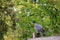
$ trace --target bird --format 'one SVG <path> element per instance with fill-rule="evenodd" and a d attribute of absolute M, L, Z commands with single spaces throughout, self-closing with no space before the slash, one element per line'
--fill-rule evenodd
<path fill-rule="evenodd" d="M 35 21 L 33 21 L 35 30 L 36 30 L 37 34 L 39 34 L 41 32 L 44 37 L 45 35 L 45 30 L 43 28 L 43 26 L 42 26 Z"/>

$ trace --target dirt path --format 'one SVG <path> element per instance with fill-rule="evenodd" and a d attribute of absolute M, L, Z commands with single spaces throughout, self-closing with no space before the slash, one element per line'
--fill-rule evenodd
<path fill-rule="evenodd" d="M 54 37 L 49 37 L 37 38 L 27 39 L 30 40 L 60 40 L 60 36 L 52 36 Z"/>

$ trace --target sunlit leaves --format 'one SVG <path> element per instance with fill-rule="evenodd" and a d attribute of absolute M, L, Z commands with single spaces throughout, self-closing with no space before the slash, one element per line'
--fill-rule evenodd
<path fill-rule="evenodd" d="M 20 12 L 21 14 L 20 14 L 20 25 L 21 25 L 22 29 L 28 30 L 27 29 L 29 30 L 28 28 L 29 26 L 28 23 L 31 23 L 30 25 L 31 25 L 32 28 L 31 29 L 33 31 L 33 23 L 32 22 L 34 19 L 36 21 L 45 27 L 44 28 L 46 32 L 45 32 L 47 36 L 55 35 L 56 33 L 55 31 L 58 31 L 54 29 L 58 29 L 58 28 L 56 28 L 56 25 L 58 26 L 59 23 L 58 21 L 60 19 L 59 17 L 60 17 L 58 14 L 59 14 L 59 12 L 57 12 L 58 8 L 56 7 L 56 0 L 41 0 L 39 2 L 37 1 L 36 3 L 33 3 L 31 1 L 28 3 L 28 1 L 26 2 L 25 0 L 22 6 L 22 8 L 20 10 L 22 11 Z M 56 24 L 56 20 L 58 24 Z M 20 5 L 19 5 L 21 7 Z M 47 30 L 49 30 L 47 31 Z M 48 32 L 48 31 L 50 31 Z M 23 1 L 22 1 L 23 2 Z M 25 4 L 24 4 L 25 3 Z M 57 15 L 58 15 L 58 16 Z M 52 34 L 51 34 L 52 33 Z M 55 34 L 54 33 L 55 33 Z"/>
<path fill-rule="evenodd" d="M 22 40 L 28 37 L 28 38 L 31 38 L 32 37 L 32 33 L 35 32 L 34 26 L 32 22 L 35 21 L 41 25 L 42 25 L 44 30 L 45 30 L 45 34 L 46 34 L 46 36 L 60 35 L 59 33 L 60 33 L 60 27 L 59 26 L 60 26 L 60 9 L 58 8 L 59 7 L 59 2 L 57 0 L 37 0 L 37 1 L 36 0 L 34 1 L 32 0 L 30 1 L 30 0 L 16 0 L 16 3 L 15 2 L 14 0 L 0 0 L 0 28 L 1 30 L 0 30 L 0 33 L 3 31 L 3 29 L 6 30 L 6 31 L 3 32 L 4 33 L 4 32 L 7 33 L 7 35 L 12 34 L 13 36 L 18 37 L 16 40 Z M 12 32 L 12 31 L 14 31 L 13 29 L 15 29 L 15 27 L 14 26 L 16 26 L 16 29 L 15 32 Z M 16 7 L 14 6 L 16 4 L 17 7 L 17 10 Z M 10 36 L 8 37 L 10 39 L 10 37 L 13 38 L 13 37 Z M 8 33 L 6 29 L 10 29 L 8 30 Z M 6 37 L 5 35 L 4 37 Z M 57 3 L 58 2 L 58 4 Z M 18 11 L 16 12 L 16 11 Z M 16 24 L 18 24 L 16 25 Z M 11 29 L 11 28 L 13 28 Z M 57 2 L 56 2 L 57 1 Z M 14 2 L 14 3 L 13 3 Z M 58 5 L 58 6 L 57 5 Z M 16 23 L 17 22 L 17 23 Z M 12 33 L 11 32 L 12 32 Z M 15 34 L 14 34 L 15 33 Z M 14 34 L 14 35 L 13 34 Z M 2 36 L 3 36 L 3 35 Z M 42 35 L 41 35 L 42 36 Z M 8 39 L 7 40 L 8 40 Z"/>
<path fill-rule="evenodd" d="M 10 0 L 0 0 L 0 30 L 1 28 L 0 35 L 0 40 L 1 40 L 5 39 L 3 38 L 6 33 L 6 36 L 9 29 L 10 29 L 14 31 L 12 28 L 15 28 L 16 24 L 15 20 L 16 18 L 15 17 L 16 13 L 16 9 L 14 4 L 16 4 L 12 2 L 14 1 Z"/>

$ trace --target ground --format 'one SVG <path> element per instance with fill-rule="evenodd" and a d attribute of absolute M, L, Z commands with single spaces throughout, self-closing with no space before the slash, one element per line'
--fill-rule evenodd
<path fill-rule="evenodd" d="M 27 39 L 30 40 L 60 40 L 60 36 L 53 36 L 51 37 L 45 37 L 37 38 Z"/>

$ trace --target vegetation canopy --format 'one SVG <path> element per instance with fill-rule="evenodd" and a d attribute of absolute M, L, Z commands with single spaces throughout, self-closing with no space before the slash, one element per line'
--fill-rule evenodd
<path fill-rule="evenodd" d="M 60 1 L 58 0 L 0 0 L 0 40 L 27 40 L 27 38 L 32 38 L 32 33 L 35 32 L 33 21 L 35 21 L 39 24 L 42 25 L 45 31 L 46 36 L 60 36 L 60 26 L 59 28 L 60 24 L 60 8 L 59 4 L 60 6 Z M 42 35 L 41 33 L 41 37 L 44 37 Z"/>

